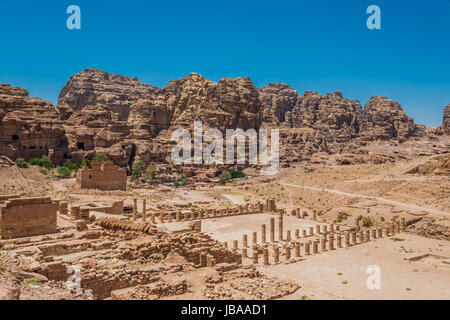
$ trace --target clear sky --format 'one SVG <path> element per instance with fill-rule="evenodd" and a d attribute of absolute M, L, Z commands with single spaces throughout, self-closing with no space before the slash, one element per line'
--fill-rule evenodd
<path fill-rule="evenodd" d="M 383 95 L 401 103 L 408 115 L 414 117 L 417 123 L 436 126 L 441 124 L 444 105 L 450 104 L 450 0 L 369 0 L 290 0 L 228 0 L 154 1 L 150 0 L 102 1 L 66 0 L 44 1 L 0 0 L 0 83 L 7 83 L 26 88 L 31 94 L 56 103 L 59 92 L 70 76 L 87 68 L 95 67 L 108 72 L 138 77 L 143 82 L 162 87 L 171 80 L 186 76 L 191 72 L 197 72 L 214 81 L 224 77 L 249 76 L 258 88 L 272 81 L 287 83 L 302 94 L 307 88 L 324 94 L 340 89 L 347 98 L 360 100 L 363 106 L 372 95 Z M 81 7 L 81 30 L 68 30 L 66 9 L 71 3 Z M 366 8 L 373 3 L 381 8 L 381 30 L 368 30 Z"/>

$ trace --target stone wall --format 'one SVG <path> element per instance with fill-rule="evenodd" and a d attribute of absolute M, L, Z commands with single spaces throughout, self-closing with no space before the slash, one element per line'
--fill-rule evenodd
<path fill-rule="evenodd" d="M 93 161 L 91 169 L 84 167 L 77 172 L 76 180 L 78 185 L 82 188 L 96 189 L 105 190 L 126 190 L 126 183 L 127 177 L 125 169 L 119 168 L 111 162 L 100 163 Z"/>
<path fill-rule="evenodd" d="M 50 198 L 22 198 L 20 199 L 11 199 L 0 206 L 0 238 L 4 239 L 31 236 L 52 233 L 56 232 L 57 205 L 52 202 Z"/>

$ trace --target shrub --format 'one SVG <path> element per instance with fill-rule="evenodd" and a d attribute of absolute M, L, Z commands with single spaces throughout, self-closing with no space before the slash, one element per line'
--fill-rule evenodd
<path fill-rule="evenodd" d="M 174 185 L 178 187 L 181 186 L 186 186 L 188 183 L 189 182 L 187 177 L 186 177 L 182 175 L 182 176 L 179 177 L 174 183 Z"/>
<path fill-rule="evenodd" d="M 369 227 L 373 225 L 373 222 L 370 217 L 364 217 L 362 218 L 363 224 L 364 227 Z"/>
<path fill-rule="evenodd" d="M 228 171 L 224 171 L 219 175 L 218 179 L 219 177 L 219 183 L 223 185 L 230 181 L 232 178 L 232 176 L 230 172 Z"/>
<path fill-rule="evenodd" d="M 246 176 L 241 170 L 232 170 L 230 171 L 231 177 L 231 179 L 242 178 Z"/>
<path fill-rule="evenodd" d="M 29 164 L 22 158 L 18 158 L 16 161 L 16 165 L 20 168 L 28 168 Z"/>
<path fill-rule="evenodd" d="M 155 179 L 157 175 L 156 168 L 154 164 L 152 163 L 146 168 L 145 173 L 145 180 L 150 181 L 156 180 Z"/>
<path fill-rule="evenodd" d="M 134 163 L 131 175 L 131 181 L 135 182 L 136 181 L 141 177 L 142 177 L 145 167 L 145 165 L 144 161 L 140 160 L 138 160 Z"/>
<path fill-rule="evenodd" d="M 72 171 L 66 167 L 62 166 L 57 168 L 57 173 L 62 176 L 66 177 L 70 177 L 72 173 Z"/>
<path fill-rule="evenodd" d="M 45 168 L 41 168 L 39 169 L 40 173 L 41 173 L 45 175 L 49 174 L 48 173 L 47 169 Z"/>
<path fill-rule="evenodd" d="M 53 166 L 51 162 L 48 158 L 48 157 L 44 155 L 40 158 L 33 158 L 29 160 L 29 164 L 32 165 L 36 165 L 38 166 L 47 168 L 48 169 L 53 167 L 51 166 Z"/>
<path fill-rule="evenodd" d="M 109 158 L 107 154 L 103 152 L 100 152 L 98 153 L 94 156 L 92 160 L 98 162 L 105 162 L 109 160 Z"/>

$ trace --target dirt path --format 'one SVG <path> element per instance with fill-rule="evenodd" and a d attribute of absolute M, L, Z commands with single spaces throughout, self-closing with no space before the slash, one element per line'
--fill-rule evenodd
<path fill-rule="evenodd" d="M 333 189 L 329 189 L 309 186 L 292 184 L 280 181 L 279 184 L 290 187 L 299 188 L 316 191 L 320 191 L 327 192 L 349 197 L 370 199 L 392 204 L 402 207 L 406 207 L 412 209 L 419 210 L 435 214 L 441 215 L 450 216 L 450 213 L 443 211 L 427 207 L 415 205 L 414 204 L 404 203 L 380 197 L 365 195 L 350 193 L 337 190 Z"/>

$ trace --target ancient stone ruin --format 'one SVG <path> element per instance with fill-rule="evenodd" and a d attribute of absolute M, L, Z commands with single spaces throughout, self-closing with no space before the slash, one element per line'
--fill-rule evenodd
<path fill-rule="evenodd" d="M 121 190 L 125 191 L 126 189 L 127 174 L 125 169 L 119 168 L 109 161 L 102 163 L 94 161 L 93 160 L 91 168 L 85 167 L 78 171 L 76 177 L 78 186 L 82 188 L 92 189 L 109 190 Z"/>
<path fill-rule="evenodd" d="M 46 234 L 56 232 L 57 206 L 48 198 L 19 198 L 17 199 L 10 199 L 0 206 L 0 238 L 4 239 Z"/>

